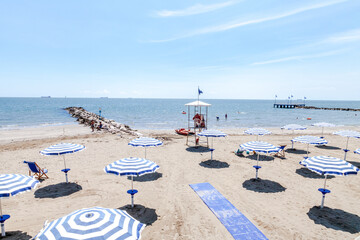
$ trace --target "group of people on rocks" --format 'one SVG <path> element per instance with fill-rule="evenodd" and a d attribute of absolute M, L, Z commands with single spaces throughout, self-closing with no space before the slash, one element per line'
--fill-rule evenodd
<path fill-rule="evenodd" d="M 95 129 L 95 122 L 93 119 L 90 124 L 92 131 L 93 133 Z M 101 130 L 103 126 L 102 127 L 102 123 L 100 120 L 100 122 L 97 126 L 96 128 L 97 130 Z"/>

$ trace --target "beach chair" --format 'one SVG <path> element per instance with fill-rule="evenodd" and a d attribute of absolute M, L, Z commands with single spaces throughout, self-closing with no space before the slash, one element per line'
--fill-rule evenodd
<path fill-rule="evenodd" d="M 280 151 L 274 154 L 276 155 L 274 156 L 282 158 L 286 158 L 285 155 L 285 151 L 284 150 L 287 145 L 281 145 L 280 147 L 279 145 Z"/>
<path fill-rule="evenodd" d="M 49 171 L 47 169 L 43 169 L 39 167 L 39 165 L 35 162 L 33 162 L 23 161 L 28 165 L 29 169 L 29 176 L 35 176 L 39 181 L 42 178 L 48 179 L 49 177 L 45 174 Z"/>

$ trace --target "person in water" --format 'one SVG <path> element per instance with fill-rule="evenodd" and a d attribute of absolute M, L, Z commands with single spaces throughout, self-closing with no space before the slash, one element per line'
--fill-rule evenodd
<path fill-rule="evenodd" d="M 225 115 L 225 120 L 227 120 L 227 112 Z"/>

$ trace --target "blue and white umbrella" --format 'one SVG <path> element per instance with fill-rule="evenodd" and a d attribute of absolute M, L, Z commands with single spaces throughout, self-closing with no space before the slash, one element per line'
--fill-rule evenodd
<path fill-rule="evenodd" d="M 4 222 L 11 216 L 7 215 L 3 215 L 2 211 L 1 200 L 3 198 L 8 198 L 15 195 L 29 191 L 32 189 L 36 188 L 36 187 L 39 183 L 40 182 L 33 177 L 17 174 L 1 174 L 0 177 L 0 217 L 2 236 L 5 236 L 5 233 Z"/>
<path fill-rule="evenodd" d="M 48 223 L 44 227 L 35 238 L 37 240 L 73 239 L 79 239 L 88 240 L 92 239 L 100 240 L 104 239 L 124 240 L 122 239 L 133 240 L 140 239 L 142 230 L 144 229 L 145 225 L 132 217 L 125 211 L 114 209 L 98 207 L 94 207 L 92 208 L 86 208 L 72 212 L 70 214 Z"/>
<path fill-rule="evenodd" d="M 246 150 L 248 151 L 252 151 L 257 153 L 257 164 L 256 166 L 252 166 L 256 169 L 256 180 L 258 177 L 258 169 L 261 168 L 258 164 L 259 158 L 259 153 L 263 153 L 267 154 L 270 153 L 276 153 L 280 151 L 281 149 L 269 143 L 261 141 L 251 141 L 240 145 L 240 149 Z"/>
<path fill-rule="evenodd" d="M 307 156 L 308 158 L 309 146 L 310 144 L 315 145 L 323 145 L 328 143 L 325 139 L 315 136 L 306 135 L 304 136 L 300 136 L 295 138 L 290 141 L 294 142 L 298 142 L 307 144 Z"/>
<path fill-rule="evenodd" d="M 312 124 L 312 126 L 320 127 L 322 128 L 322 132 L 321 136 L 323 137 L 324 128 L 327 127 L 335 127 L 336 125 L 330 123 L 324 122 L 320 122 Z"/>
<path fill-rule="evenodd" d="M 354 153 L 359 154 L 360 154 L 360 148 L 359 148 L 355 150 Z"/>
<path fill-rule="evenodd" d="M 342 130 L 344 131 L 338 131 L 333 133 L 334 135 L 338 135 L 342 136 L 347 137 L 346 147 L 347 148 L 343 149 L 345 153 L 344 158 L 344 160 L 346 160 L 346 156 L 348 151 L 351 151 L 347 149 L 348 147 L 349 138 L 352 137 L 356 138 L 360 138 L 360 133 L 356 131 L 346 130 Z"/>
<path fill-rule="evenodd" d="M 313 157 L 307 158 L 306 159 L 300 162 L 300 164 L 308 168 L 308 169 L 321 175 L 325 175 L 325 177 L 324 188 L 320 188 L 318 189 L 323 195 L 321 206 L 321 208 L 323 208 L 325 196 L 325 194 L 330 193 L 330 190 L 326 189 L 326 183 L 327 175 L 345 175 L 343 176 L 358 174 L 356 173 L 360 170 L 358 168 L 349 163 L 344 160 L 338 158 L 326 156 L 317 156 Z"/>
<path fill-rule="evenodd" d="M 130 195 L 131 193 L 132 207 L 134 206 L 133 199 L 133 195 L 137 193 L 138 191 L 134 189 L 133 188 L 133 177 L 136 176 L 140 176 L 149 173 L 153 173 L 160 167 L 155 163 L 146 159 L 141 158 L 137 158 L 129 157 L 131 158 L 127 158 L 121 159 L 110 164 L 105 167 L 104 170 L 107 173 L 109 173 L 121 176 L 131 176 L 131 190 L 127 190 Z"/>
<path fill-rule="evenodd" d="M 261 128 L 251 128 L 244 131 L 245 134 L 253 135 L 257 135 L 257 139 L 258 141 L 258 136 L 267 135 L 271 134 L 271 132 L 265 129 Z"/>
<path fill-rule="evenodd" d="M 220 131 L 216 130 L 205 130 L 201 132 L 197 135 L 200 136 L 207 137 L 207 138 L 211 137 L 212 139 L 210 151 L 211 153 L 211 161 L 213 157 L 213 152 L 215 149 L 213 147 L 213 138 L 218 137 L 225 137 L 228 135 Z"/>
<path fill-rule="evenodd" d="M 62 170 L 65 174 L 66 179 L 66 183 L 68 183 L 68 179 L 67 172 L 71 170 L 70 169 L 66 167 L 65 154 L 73 153 L 84 150 L 85 148 L 85 146 L 79 144 L 65 143 L 61 143 L 59 144 L 53 145 L 39 152 L 43 155 L 61 155 L 63 156 L 64 166 L 65 168 Z"/>
<path fill-rule="evenodd" d="M 159 140 L 154 138 L 145 137 L 141 137 L 136 139 L 134 139 L 127 144 L 136 147 L 144 147 L 145 149 L 145 159 L 146 157 L 146 148 L 148 147 L 152 147 L 159 146 L 163 144 L 164 143 Z"/>
<path fill-rule="evenodd" d="M 294 131 L 297 130 L 304 130 L 307 128 L 298 124 L 289 124 L 287 125 L 286 125 L 282 127 L 281 128 L 281 129 L 292 130 L 292 134 L 294 137 Z M 293 141 L 292 143 L 292 148 L 290 149 L 294 149 L 293 145 Z"/>

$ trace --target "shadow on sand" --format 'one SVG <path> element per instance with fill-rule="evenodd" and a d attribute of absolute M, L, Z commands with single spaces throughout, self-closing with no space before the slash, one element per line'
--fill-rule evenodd
<path fill-rule="evenodd" d="M 142 182 L 154 181 L 162 177 L 163 174 L 162 173 L 154 172 L 155 173 L 151 173 L 143 175 L 138 177 L 134 177 L 133 180 L 133 181 Z M 131 178 L 132 177 L 128 176 L 128 179 L 131 180 Z"/>
<path fill-rule="evenodd" d="M 346 212 L 340 209 L 334 209 L 326 207 L 325 206 L 322 210 L 319 206 L 315 206 L 311 208 L 307 214 L 311 220 L 313 220 L 315 224 L 320 224 L 328 228 L 331 228 L 335 230 L 339 230 L 353 234 L 360 232 L 360 217 L 354 214 Z"/>
<path fill-rule="evenodd" d="M 300 154 L 304 155 L 307 154 L 307 151 L 300 149 L 293 149 L 289 148 L 291 149 L 286 149 L 285 152 L 293 154 Z M 311 153 L 309 150 L 309 154 Z"/>
<path fill-rule="evenodd" d="M 322 175 L 316 173 L 312 171 L 307 168 L 299 168 L 301 169 L 296 169 L 296 171 L 295 172 L 300 175 L 307 178 L 318 179 L 324 179 L 325 177 L 326 176 Z M 328 174 L 327 179 L 331 179 L 335 177 L 330 175 L 329 175 Z"/>
<path fill-rule="evenodd" d="M 340 150 L 341 148 L 333 146 L 323 145 L 316 145 L 315 147 L 322 149 L 331 150 Z"/>
<path fill-rule="evenodd" d="M 32 236 L 28 235 L 26 232 L 18 231 L 8 231 L 10 232 L 6 232 L 6 236 L 2 238 L 0 234 L 0 239 L 13 240 L 27 240 L 32 239 Z"/>
<path fill-rule="evenodd" d="M 147 225 L 152 225 L 158 218 L 158 216 L 155 209 L 147 208 L 141 205 L 134 204 L 134 208 L 131 207 L 131 205 L 126 205 L 122 207 L 118 208 L 118 209 L 126 211 L 127 213 L 137 220 Z"/>
<path fill-rule="evenodd" d="M 260 153 L 259 160 L 260 161 L 274 161 L 275 158 L 273 156 L 265 155 L 261 155 Z M 254 160 L 257 160 L 257 154 L 252 154 L 254 155 L 248 155 L 246 158 Z"/>
<path fill-rule="evenodd" d="M 348 161 L 348 162 L 358 168 L 360 168 L 360 162 L 350 161 Z"/>
<path fill-rule="evenodd" d="M 67 183 L 63 182 L 65 183 L 60 183 L 52 185 L 49 185 L 45 187 L 39 189 L 34 192 L 35 198 L 56 198 L 70 195 L 81 190 L 82 190 L 82 188 L 79 184 L 75 183 Z"/>
<path fill-rule="evenodd" d="M 286 190 L 287 189 L 278 183 L 270 180 L 264 180 L 259 178 L 257 179 L 253 178 L 243 182 L 243 186 L 245 189 L 257 192 L 264 193 L 274 193 L 281 192 Z"/>
<path fill-rule="evenodd" d="M 186 151 L 191 152 L 208 152 L 210 151 L 208 147 L 199 146 L 197 147 L 190 147 L 186 148 Z"/>
<path fill-rule="evenodd" d="M 199 164 L 200 166 L 208 168 L 218 168 L 216 169 L 223 168 L 228 168 L 230 165 L 226 162 L 224 162 L 216 160 L 206 160 L 208 161 L 203 161 L 200 163 Z"/>

